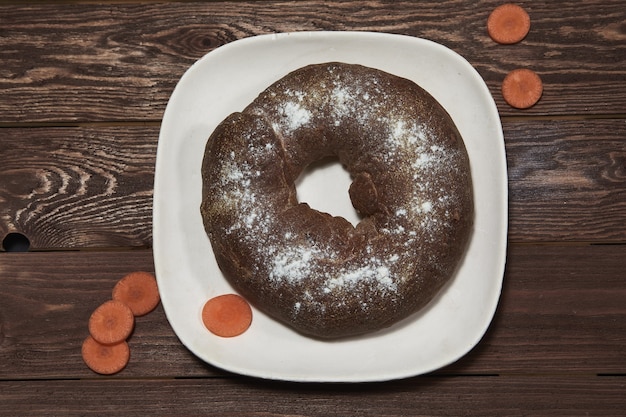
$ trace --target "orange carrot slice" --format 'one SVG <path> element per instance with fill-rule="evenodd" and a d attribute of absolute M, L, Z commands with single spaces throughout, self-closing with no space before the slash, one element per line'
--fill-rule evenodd
<path fill-rule="evenodd" d="M 507 74 L 502 84 L 502 91 L 503 97 L 507 103 L 513 107 L 520 109 L 525 109 L 531 107 L 538 102 L 543 92 L 543 85 L 540 77 L 534 71 L 527 69 L 516 69 Z"/>
<path fill-rule="evenodd" d="M 83 342 L 81 353 L 85 364 L 92 370 L 97 373 L 105 375 L 110 375 L 119 372 L 128 364 L 130 357 L 130 350 L 126 340 L 115 344 L 106 345 L 100 343 L 89 335 Z"/>
<path fill-rule="evenodd" d="M 148 272 L 138 271 L 126 275 L 114 286 L 112 294 L 113 299 L 124 303 L 129 306 L 135 316 L 142 316 L 152 311 L 158 305 L 160 298 L 157 283 L 154 275 Z"/>
<path fill-rule="evenodd" d="M 525 38 L 530 29 L 530 18 L 527 12 L 521 7 L 511 3 L 501 5 L 495 8 L 487 19 L 487 30 L 490 37 L 496 42 L 503 44 L 513 44 L 519 42 Z"/>
<path fill-rule="evenodd" d="M 235 294 L 225 294 L 209 299 L 205 304 L 202 311 L 202 320 L 206 328 L 217 336 L 226 337 L 232 337 L 237 336 L 245 332 L 251 324 L 252 320 L 252 311 L 250 306 L 246 300 L 240 296 Z"/>
<path fill-rule="evenodd" d="M 127 339 L 134 327 L 134 316 L 130 308 L 125 304 L 119 301 L 114 300 L 110 300 L 99 306 L 92 314 L 89 319 L 88 326 L 91 336 L 97 341 L 103 344 L 115 344 Z"/>

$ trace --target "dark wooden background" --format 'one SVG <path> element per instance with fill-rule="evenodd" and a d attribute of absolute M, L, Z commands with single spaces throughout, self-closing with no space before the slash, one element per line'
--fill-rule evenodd
<path fill-rule="evenodd" d="M 509 416 L 516 415 L 626 415 L 626 0 L 519 1 L 532 17 L 531 32 L 523 42 L 511 46 L 496 45 L 486 34 L 485 21 L 499 1 L 351 1 L 98 2 L 0 2 L 0 237 L 5 243 L 0 255 L 0 415 L 279 415 L 444 415 Z M 503 124 L 509 173 L 509 246 L 502 298 L 493 322 L 481 343 L 460 361 L 428 375 L 384 383 L 348 385 L 300 384 L 265 381 L 228 374 L 198 360 L 180 344 L 161 309 L 139 320 L 130 341 L 132 357 L 127 369 L 113 377 L 94 375 L 81 361 L 80 350 L 90 312 L 109 297 L 114 282 L 131 270 L 154 270 L 151 246 L 153 176 L 160 121 L 171 92 L 186 69 L 207 52 L 234 40 L 261 34 L 298 30 L 365 30 L 403 34 L 432 39 L 462 54 L 482 75 L 496 100 Z M 504 104 L 498 88 L 507 72 L 519 66 L 534 69 L 544 81 L 544 94 L 538 105 L 522 112 Z M 14 232 L 28 238 L 29 252 L 12 252 Z"/>

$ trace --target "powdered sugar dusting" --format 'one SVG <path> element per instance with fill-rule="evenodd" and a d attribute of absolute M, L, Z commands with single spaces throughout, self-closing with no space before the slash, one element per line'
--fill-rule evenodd
<path fill-rule="evenodd" d="M 317 248 L 311 247 L 296 246 L 286 248 L 282 251 L 275 254 L 273 258 L 269 277 L 271 281 L 279 282 L 284 280 L 291 283 L 305 279 L 310 276 L 312 266 L 316 260 L 314 257 L 319 257 L 321 251 Z"/>
<path fill-rule="evenodd" d="M 220 197 L 223 204 L 229 206 L 234 219 L 230 228 L 226 231 L 227 235 L 242 231 L 243 239 L 252 243 L 258 252 L 258 259 L 267 259 L 270 283 L 275 286 L 284 283 L 291 285 L 304 285 L 313 277 L 321 282 L 317 292 L 308 291 L 311 303 L 321 309 L 322 304 L 315 304 L 315 300 L 322 294 L 347 291 L 352 291 L 364 285 L 368 285 L 383 293 L 392 293 L 397 292 L 396 278 L 387 263 L 398 261 L 399 255 L 392 255 L 386 261 L 373 256 L 363 257 L 360 263 L 355 263 L 338 268 L 328 268 L 320 265 L 320 261 L 338 258 L 336 250 L 329 246 L 302 243 L 303 239 L 292 232 L 287 232 L 280 237 L 272 235 L 276 219 L 269 215 L 264 199 L 251 184 L 265 173 L 246 163 L 237 163 L 235 154 L 231 153 L 222 164 L 222 172 L 220 176 L 225 191 Z M 260 146 L 255 148 L 250 144 L 248 152 L 260 159 L 265 153 L 273 151 L 270 146 Z M 363 307 L 368 304 L 364 300 Z"/>
<path fill-rule="evenodd" d="M 288 102 L 283 105 L 279 111 L 285 118 L 285 124 L 288 131 L 292 131 L 299 128 L 309 122 L 311 118 L 311 112 L 308 110 L 301 107 L 298 103 L 292 102 Z"/>
<path fill-rule="evenodd" d="M 403 171 L 399 173 L 410 178 L 414 184 L 402 205 L 395 208 L 391 215 L 389 224 L 379 229 L 380 233 L 402 237 L 404 251 L 421 239 L 427 241 L 436 238 L 438 230 L 446 225 L 440 221 L 441 213 L 451 201 L 443 188 L 433 196 L 431 181 L 447 169 L 451 169 L 449 155 L 438 143 L 438 139 L 432 129 L 424 123 L 409 117 L 401 111 L 395 113 L 380 109 L 385 102 L 386 93 L 375 79 L 362 81 L 354 80 L 347 84 L 335 79 L 324 104 L 330 111 L 333 126 L 341 126 L 344 121 L 357 121 L 365 126 L 375 119 L 380 126 L 387 126 L 386 134 L 379 139 L 382 145 L 383 157 L 387 164 Z M 296 237 L 286 234 L 283 240 L 273 243 L 270 239 L 259 243 L 260 256 L 270 262 L 269 277 L 274 286 L 285 282 L 291 285 L 305 282 L 313 277 L 320 283 L 321 295 L 339 291 L 352 291 L 364 283 L 385 293 L 397 292 L 397 271 L 392 265 L 402 258 L 397 252 L 382 259 L 370 256 L 362 258 L 361 263 L 337 268 L 321 268 L 319 262 L 336 257 L 331 248 L 288 243 Z M 273 128 L 283 136 L 288 136 L 311 123 L 314 109 L 305 91 L 289 89 L 283 92 Z M 260 197 L 246 192 L 246 179 L 255 176 L 250 172 L 240 173 L 230 173 L 229 178 L 237 179 L 242 186 L 242 211 L 246 212 L 237 224 L 248 229 L 250 234 L 258 238 L 271 220 L 264 218 L 263 212 L 255 212 L 260 205 L 255 203 Z"/>
<path fill-rule="evenodd" d="M 262 175 L 261 171 L 255 168 L 248 163 L 237 160 L 237 156 L 234 152 L 230 152 L 227 159 L 222 162 L 221 176 L 221 188 L 226 191 L 220 195 L 222 207 L 228 207 L 231 213 L 236 213 L 235 220 L 226 231 L 227 235 L 241 229 L 254 230 L 260 233 L 267 233 L 270 229 L 270 220 L 267 213 L 259 209 L 260 198 L 250 185 Z M 262 157 L 264 153 L 272 152 L 274 147 L 270 144 L 255 148 L 250 141 L 249 150 L 258 157 Z"/>
<path fill-rule="evenodd" d="M 372 284 L 385 292 L 389 291 L 393 292 L 397 291 L 397 286 L 390 274 L 390 269 L 377 258 L 372 258 L 366 264 L 351 270 L 343 270 L 336 276 L 325 280 L 325 285 L 322 290 L 327 293 L 332 291 L 336 288 L 354 288 L 364 281 Z"/>

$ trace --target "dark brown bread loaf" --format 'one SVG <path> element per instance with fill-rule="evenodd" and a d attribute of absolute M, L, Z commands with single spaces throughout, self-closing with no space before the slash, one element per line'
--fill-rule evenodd
<path fill-rule="evenodd" d="M 226 118 L 215 130 L 207 142 L 202 169 L 203 186 L 202 217 L 219 266 L 238 291 L 261 310 L 306 335 L 328 338 L 356 335 L 385 328 L 426 306 L 453 275 L 471 234 L 473 219 L 473 201 L 469 162 L 464 143 L 451 118 L 433 97 L 409 80 L 364 66 L 336 63 L 310 65 L 290 73 L 262 92 L 247 108 Z M 307 165 L 326 156 L 337 156 L 354 178 L 349 193 L 354 206 L 363 217 L 356 227 L 344 219 L 314 210 L 297 199 L 294 182 Z"/>

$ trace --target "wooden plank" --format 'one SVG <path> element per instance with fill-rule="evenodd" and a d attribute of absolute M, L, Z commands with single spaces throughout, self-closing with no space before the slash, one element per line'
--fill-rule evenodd
<path fill-rule="evenodd" d="M 106 127 L 102 128 L 85 128 L 0 129 L 0 158 L 3 162 L 0 175 L 0 238 L 11 232 L 21 233 L 29 239 L 33 249 L 96 247 L 146 247 L 152 244 L 152 199 L 158 128 Z"/>
<path fill-rule="evenodd" d="M 53 414 L 66 416 L 107 415 L 141 416 L 148 415 L 292 416 L 316 416 L 343 415 L 372 416 L 522 416 L 534 415 L 551 416 L 622 416 L 626 405 L 626 378 L 609 378 L 587 377 L 574 378 L 552 377 L 475 377 L 441 378 L 418 378 L 391 383 L 360 385 L 297 385 L 245 379 L 133 380 L 104 381 L 100 380 L 62 381 L 0 381 L 0 416 L 36 416 Z"/>
<path fill-rule="evenodd" d="M 509 239 L 513 241 L 624 241 L 626 218 L 626 119 L 558 122 L 554 121 L 536 121 L 532 123 L 505 123 L 503 127 L 505 135 L 509 181 L 510 222 Z"/>
<path fill-rule="evenodd" d="M 595 246 L 545 246 L 513 245 L 509 251 L 503 293 L 496 316 L 484 338 L 471 353 L 436 374 L 496 374 L 500 375 L 553 374 L 569 375 L 626 374 L 626 289 L 623 284 L 626 259 L 623 245 Z M 0 379 L 59 379 L 96 377 L 81 361 L 80 344 L 88 334 L 87 320 L 93 310 L 110 297 L 114 283 L 126 273 L 136 270 L 153 271 L 151 252 L 146 250 L 99 252 L 91 251 L 15 253 L 0 253 Z M 194 357 L 179 341 L 167 321 L 160 305 L 155 312 L 139 318 L 130 341 L 131 361 L 127 368 L 114 378 L 155 377 L 198 377 L 225 374 Z"/>
<path fill-rule="evenodd" d="M 169 97 L 178 79 L 195 60 L 218 47 L 241 38 L 268 33 L 310 30 L 339 30 L 380 31 L 427 38 L 443 44 L 462 54 L 484 77 L 503 115 L 549 114 L 554 115 L 623 114 L 626 107 L 626 47 L 623 30 L 626 13 L 623 0 L 599 1 L 522 2 L 532 17 L 532 31 L 522 43 L 510 46 L 496 45 L 486 34 L 485 23 L 489 13 L 500 1 L 413 2 L 401 1 L 316 1 L 284 3 L 274 1 L 153 4 L 64 4 L 0 6 L 0 89 L 4 92 L 0 104 L 0 123 L 56 123 L 85 121 L 160 120 Z M 508 71 L 521 66 L 535 69 L 544 79 L 545 93 L 538 106 L 522 112 L 509 108 L 500 97 L 500 83 Z"/>
<path fill-rule="evenodd" d="M 87 322 L 94 309 L 111 298 L 111 292 L 116 282 L 127 273 L 138 270 L 154 271 L 151 251 L 145 250 L 129 251 L 89 252 L 46 252 L 23 254 L 3 253 L 0 262 L 0 379 L 13 378 L 61 378 L 90 377 L 95 375 L 82 362 L 80 350 L 84 338 L 88 336 Z M 197 359 L 180 343 L 168 323 L 161 305 L 152 314 L 137 318 L 135 329 L 129 341 L 132 360 L 121 376 L 164 376 L 203 375 L 217 373 Z"/>
<path fill-rule="evenodd" d="M 0 172 L 0 241 L 7 233 L 20 232 L 28 238 L 33 249 L 116 247 L 149 247 L 152 243 L 152 200 L 154 167 L 158 134 L 158 126 L 128 126 L 120 127 L 93 126 L 89 127 L 39 128 L 0 128 L 0 158 L 3 162 Z M 585 121 L 512 121 L 504 124 L 509 174 L 510 211 L 509 240 L 516 242 L 557 241 L 626 242 L 626 177 L 624 171 L 626 156 L 626 119 L 603 119 Z"/>

